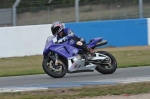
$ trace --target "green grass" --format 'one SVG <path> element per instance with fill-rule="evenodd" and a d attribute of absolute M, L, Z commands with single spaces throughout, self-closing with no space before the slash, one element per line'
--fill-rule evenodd
<path fill-rule="evenodd" d="M 39 74 L 44 73 L 42 69 L 42 61 L 43 57 L 39 55 L 37 56 L 27 56 L 23 57 L 7 58 L 1 58 L 0 61 L 0 76 L 11 76 L 20 75 L 24 75 Z"/>
<path fill-rule="evenodd" d="M 42 68 L 42 63 L 43 57 L 40 55 L 36 56 L 27 56 L 23 57 L 7 58 L 0 58 L 0 77 L 5 76 L 11 76 L 24 75 L 39 74 L 43 74 L 44 72 Z M 107 51 L 114 55 L 118 63 L 118 67 L 121 68 L 137 66 L 145 66 L 150 65 L 150 46 L 143 46 L 139 47 L 131 47 L 113 48 L 105 48 L 99 49 L 97 50 L 102 50 Z"/>
<path fill-rule="evenodd" d="M 7 93 L 0 93 L 0 95 L 1 99 L 76 99 L 88 97 L 102 96 L 109 95 L 120 95 L 124 94 L 133 95 L 143 93 L 150 93 L 150 82 L 145 82 L 141 83 L 126 84 L 110 85 L 103 85 L 91 86 L 87 87 L 66 89 L 67 88 L 46 90 L 37 91 L 25 92 Z"/>

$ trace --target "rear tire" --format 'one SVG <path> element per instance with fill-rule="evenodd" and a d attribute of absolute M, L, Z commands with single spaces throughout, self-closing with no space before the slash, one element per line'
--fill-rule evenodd
<path fill-rule="evenodd" d="M 54 72 L 50 67 L 48 64 L 50 64 L 50 61 L 55 61 L 49 58 L 45 58 L 43 61 L 42 65 L 43 69 L 45 72 L 45 73 L 54 78 L 61 78 L 65 76 L 67 72 L 66 66 L 63 61 L 59 60 L 62 64 L 62 72 L 60 73 Z"/>
<path fill-rule="evenodd" d="M 115 72 L 117 68 L 117 62 L 114 56 L 108 52 L 104 51 L 98 51 L 97 53 L 103 54 L 109 57 L 111 60 L 110 66 L 107 66 L 107 64 L 98 64 L 96 68 L 97 71 L 103 74 L 111 74 Z M 109 67 L 111 68 L 106 68 L 106 66 Z"/>

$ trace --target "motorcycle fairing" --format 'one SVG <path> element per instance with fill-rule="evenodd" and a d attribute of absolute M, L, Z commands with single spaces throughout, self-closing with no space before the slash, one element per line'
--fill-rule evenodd
<path fill-rule="evenodd" d="M 55 44 L 51 42 L 52 43 L 49 43 L 48 47 L 44 47 L 46 48 L 44 51 L 44 55 L 46 55 L 48 51 L 49 52 L 50 50 L 68 59 L 72 57 L 77 55 L 79 50 L 76 48 L 67 44 L 69 42 L 65 42 L 61 44 Z"/>
<path fill-rule="evenodd" d="M 78 71 L 83 71 L 81 70 L 88 71 L 94 71 L 97 65 L 90 63 L 90 64 L 85 66 L 84 63 L 85 63 L 85 59 L 78 60 L 75 56 L 73 59 L 74 63 L 73 61 L 73 64 L 71 59 L 68 60 L 68 70 L 69 72 Z"/>
<path fill-rule="evenodd" d="M 55 44 L 56 38 L 57 37 L 51 37 L 49 40 L 49 42 L 48 40 L 45 46 L 45 50 L 44 48 L 43 54 L 44 56 L 48 56 L 49 52 L 52 51 L 62 56 L 67 59 L 70 59 L 78 54 L 79 50 L 82 50 L 77 48 L 76 48 L 70 45 L 69 46 L 70 42 L 68 41 L 64 42 L 60 44 Z M 92 39 L 90 43 L 88 44 L 86 45 L 91 48 L 95 46 L 96 44 L 102 40 L 102 38 L 98 37 L 100 38 L 96 38 Z"/>
<path fill-rule="evenodd" d="M 84 63 L 85 63 L 85 59 L 80 59 L 80 60 L 75 57 L 72 59 L 73 60 L 73 64 L 71 60 L 70 58 L 68 61 L 68 69 L 70 72 L 82 70 L 95 70 L 95 69 L 97 65 L 90 63 L 90 64 L 85 66 Z M 89 60 L 105 60 L 107 57 L 108 59 L 108 57 L 99 53 L 95 53 L 95 57 L 93 57 Z M 98 56 L 101 55 L 101 57 Z"/>

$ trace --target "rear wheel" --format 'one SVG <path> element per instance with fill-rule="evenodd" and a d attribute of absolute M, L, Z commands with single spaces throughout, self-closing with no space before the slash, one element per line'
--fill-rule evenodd
<path fill-rule="evenodd" d="M 115 72 L 117 68 L 117 62 L 114 56 L 108 52 L 104 51 L 99 51 L 96 53 L 100 53 L 100 57 L 102 55 L 104 55 L 108 57 L 100 63 L 102 64 L 97 64 L 96 70 L 101 73 L 104 74 L 111 74 Z"/>
<path fill-rule="evenodd" d="M 58 65 L 55 65 L 55 60 L 53 60 L 49 58 L 45 58 L 43 61 L 42 66 L 44 71 L 50 76 L 54 78 L 61 78 L 65 76 L 67 72 L 66 65 L 62 62 L 64 61 L 59 60 Z"/>

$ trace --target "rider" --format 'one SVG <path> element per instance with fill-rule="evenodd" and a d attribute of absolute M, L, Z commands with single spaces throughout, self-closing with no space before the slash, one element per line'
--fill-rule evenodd
<path fill-rule="evenodd" d="M 86 44 L 85 40 L 84 39 L 79 37 L 80 36 L 75 35 L 73 31 L 72 30 L 68 28 L 64 28 L 63 24 L 61 22 L 57 21 L 53 23 L 51 27 L 52 34 L 55 36 L 57 36 L 57 39 L 58 43 L 65 42 L 63 41 L 70 40 L 71 41 L 73 46 L 77 48 L 81 48 L 83 51 L 84 52 L 91 54 L 95 53 L 94 52 L 93 49 L 89 48 L 88 47 Z"/>

